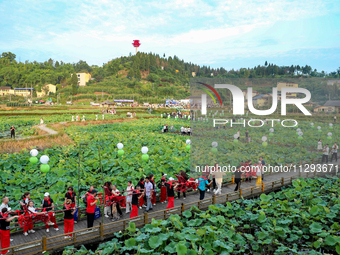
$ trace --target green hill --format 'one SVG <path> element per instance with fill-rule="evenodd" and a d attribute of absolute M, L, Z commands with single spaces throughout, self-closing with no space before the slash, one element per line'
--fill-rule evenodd
<path fill-rule="evenodd" d="M 50 59 L 42 63 L 35 62 L 17 62 L 15 54 L 8 52 L 2 54 L 0 58 L 0 86 L 23 87 L 32 87 L 37 91 L 41 91 L 43 85 L 50 83 L 57 85 L 57 93 L 62 101 L 70 100 L 71 96 L 73 101 L 101 101 L 105 99 L 134 99 L 140 102 L 163 103 L 165 98 L 183 99 L 189 96 L 189 81 L 194 71 L 197 77 L 212 77 L 225 78 L 236 84 L 245 78 L 284 78 L 299 77 L 302 81 L 298 83 L 308 88 L 310 82 L 305 83 L 305 78 L 317 77 L 328 78 L 339 78 L 340 68 L 336 71 L 328 74 L 314 70 L 309 66 L 279 66 L 265 62 L 263 66 L 259 65 L 253 68 L 234 70 L 227 71 L 223 68 L 212 68 L 185 62 L 176 56 L 172 57 L 160 56 L 156 54 L 139 52 L 135 55 L 113 59 L 102 66 L 91 66 L 81 59 L 78 63 L 66 63 Z M 319 82 L 313 82 L 314 99 L 326 99 L 330 92 L 330 86 Z M 89 81 L 85 87 L 78 87 L 76 79 L 72 81 L 71 73 L 86 72 L 91 73 L 93 80 Z M 270 87 L 252 85 L 261 93 L 269 92 Z M 331 92 L 333 97 L 338 98 L 337 90 Z M 48 96 L 56 99 L 57 95 Z"/>

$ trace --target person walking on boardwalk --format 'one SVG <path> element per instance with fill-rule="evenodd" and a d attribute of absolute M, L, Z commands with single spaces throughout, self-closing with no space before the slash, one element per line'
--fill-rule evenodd
<path fill-rule="evenodd" d="M 93 189 L 89 195 L 87 197 L 87 228 L 89 228 L 93 227 L 94 220 L 95 216 L 95 210 L 98 199 L 97 195 L 97 191 Z"/>
<path fill-rule="evenodd" d="M 146 199 L 145 195 L 144 186 L 145 180 L 143 176 L 138 183 L 137 186 L 139 186 L 141 191 L 142 191 L 142 195 L 140 199 L 139 200 L 139 209 L 142 209 L 142 207 L 146 207 L 145 204 Z"/>
<path fill-rule="evenodd" d="M 265 162 L 262 156 L 260 158 L 261 164 L 261 168 L 262 172 L 261 176 L 262 178 L 262 182 L 264 179 L 264 172 Z"/>
<path fill-rule="evenodd" d="M 131 181 L 128 181 L 127 187 L 126 189 L 127 193 L 126 198 L 126 213 L 130 213 L 130 207 L 132 207 L 131 204 L 132 200 L 132 196 L 134 188 Z"/>
<path fill-rule="evenodd" d="M 321 151 L 323 148 L 321 139 L 319 139 L 317 149 L 319 151 Z"/>
<path fill-rule="evenodd" d="M 336 163 L 337 161 L 337 153 L 338 147 L 336 141 L 332 147 L 332 151 L 331 149 L 332 154 L 331 159 L 331 163 L 333 161 L 333 157 L 334 157 Z"/>
<path fill-rule="evenodd" d="M 149 175 L 149 179 L 153 186 L 152 198 L 151 199 L 152 205 L 156 205 L 156 185 L 154 180 L 154 176 L 155 175 L 151 174 Z"/>
<path fill-rule="evenodd" d="M 10 240 L 11 242 L 10 235 L 10 222 L 14 219 L 18 218 L 20 216 L 16 215 L 18 216 L 9 217 L 6 213 L 7 213 L 7 208 L 2 208 L 2 210 L 0 216 L 0 235 L 1 245 L 1 249 L 4 249 L 10 247 Z M 1 254 L 4 254 L 9 253 L 8 249 L 3 251 L 1 251 Z"/>
<path fill-rule="evenodd" d="M 47 191 L 44 195 L 44 199 L 42 201 L 41 206 L 44 210 L 44 211 L 48 213 L 48 212 L 52 211 L 53 213 L 51 214 L 50 215 L 50 220 L 53 224 L 54 222 L 53 226 L 56 232 L 57 231 L 59 230 L 57 223 L 56 225 L 56 221 L 54 212 L 54 202 L 52 198 L 50 198 L 50 196 L 48 192 Z M 50 224 L 45 224 L 45 226 L 46 232 L 49 232 Z"/>
<path fill-rule="evenodd" d="M 166 182 L 165 185 L 167 189 L 168 203 L 167 209 L 173 208 L 174 206 L 174 198 L 175 194 L 174 190 L 176 189 L 178 184 L 174 182 L 174 178 L 170 177 L 169 180 L 169 182 Z"/>
<path fill-rule="evenodd" d="M 138 215 L 138 200 L 142 198 L 143 196 L 143 195 L 140 189 L 140 186 L 137 185 L 135 190 L 132 190 L 132 201 L 131 199 L 132 208 L 130 216 L 130 218 L 137 217 Z"/>
<path fill-rule="evenodd" d="M 203 200 L 205 196 L 206 185 L 208 186 L 213 182 L 211 181 L 209 182 L 205 176 L 204 174 L 197 180 L 198 182 L 198 187 L 200 195 L 200 200 Z"/>
<path fill-rule="evenodd" d="M 327 143 L 324 147 L 323 152 L 322 161 L 321 165 L 322 164 L 325 162 L 327 164 L 328 162 L 329 148 Z"/>
<path fill-rule="evenodd" d="M 144 185 L 145 189 L 145 193 L 147 202 L 147 206 L 146 211 L 147 213 L 148 211 L 153 209 L 152 206 L 152 202 L 151 202 L 153 191 L 153 185 L 150 181 L 150 178 L 148 177 L 146 177 L 146 181 Z"/>
<path fill-rule="evenodd" d="M 13 137 L 15 140 L 15 129 L 13 125 L 12 125 L 10 129 L 11 133 L 11 139 Z"/>
<path fill-rule="evenodd" d="M 161 182 L 160 180 L 159 187 L 161 191 L 160 197 L 160 201 L 162 204 L 166 202 L 167 193 L 167 189 L 165 185 L 166 180 L 166 176 L 167 174 L 162 173 Z"/>
<path fill-rule="evenodd" d="M 72 201 L 71 199 L 67 199 L 66 202 L 63 207 L 64 213 L 64 233 L 66 234 L 64 238 L 71 238 L 72 236 L 72 234 L 67 234 L 72 232 L 73 232 L 74 228 L 74 217 L 75 209 L 72 205 Z"/>
<path fill-rule="evenodd" d="M 259 161 L 259 165 L 257 166 L 256 167 L 256 174 L 257 178 L 256 185 L 258 187 L 260 187 L 262 183 L 262 174 L 261 165 L 261 161 Z"/>
<path fill-rule="evenodd" d="M 235 176 L 234 178 L 236 185 L 235 189 L 234 190 L 234 191 L 238 191 L 240 189 L 241 181 L 241 173 L 242 175 L 240 168 L 242 167 L 238 166 L 235 172 Z"/>

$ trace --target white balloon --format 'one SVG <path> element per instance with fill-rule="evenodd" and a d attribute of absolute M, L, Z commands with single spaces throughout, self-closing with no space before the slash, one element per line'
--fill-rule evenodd
<path fill-rule="evenodd" d="M 122 143 L 118 143 L 117 146 L 118 149 L 123 149 L 124 145 Z"/>
<path fill-rule="evenodd" d="M 322 128 L 319 126 L 316 128 L 319 130 Z"/>
<path fill-rule="evenodd" d="M 237 139 L 238 137 L 238 135 L 236 134 L 234 134 L 234 139 Z"/>
<path fill-rule="evenodd" d="M 212 143 L 212 147 L 217 147 L 218 145 L 219 144 L 215 141 L 213 142 Z"/>
<path fill-rule="evenodd" d="M 46 155 L 44 155 L 40 157 L 40 162 L 43 164 L 47 164 L 49 160 L 49 157 Z"/>
<path fill-rule="evenodd" d="M 298 127 L 297 132 L 300 132 L 302 130 L 299 128 Z"/>
<path fill-rule="evenodd" d="M 303 132 L 298 132 L 298 135 L 301 136 L 303 135 Z"/>
<path fill-rule="evenodd" d="M 144 155 L 145 154 L 148 152 L 148 149 L 145 145 L 144 147 L 142 147 L 141 151 Z"/>
<path fill-rule="evenodd" d="M 332 127 L 334 125 L 331 123 L 329 123 L 329 126 Z"/>
<path fill-rule="evenodd" d="M 262 139 L 263 142 L 267 141 L 267 137 L 265 136 L 263 136 Z"/>
<path fill-rule="evenodd" d="M 312 127 L 313 125 L 314 127 L 314 123 L 310 123 Z"/>
<path fill-rule="evenodd" d="M 189 139 L 187 139 L 186 142 L 187 145 L 190 145 L 191 144 L 191 140 Z"/>
<path fill-rule="evenodd" d="M 332 133 L 330 132 L 329 131 L 328 136 L 332 136 Z"/>
<path fill-rule="evenodd" d="M 32 157 L 36 157 L 38 154 L 38 150 L 34 149 L 33 148 L 30 152 L 30 154 Z"/>
<path fill-rule="evenodd" d="M 275 129 L 271 128 L 268 130 L 272 133 L 275 131 L 273 130 Z"/>

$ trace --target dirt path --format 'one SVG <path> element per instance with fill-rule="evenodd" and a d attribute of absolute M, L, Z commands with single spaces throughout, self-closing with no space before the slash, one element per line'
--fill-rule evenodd
<path fill-rule="evenodd" d="M 51 135 L 55 135 L 59 133 L 58 132 L 49 128 L 46 127 L 46 124 L 38 126 L 37 127 Z"/>

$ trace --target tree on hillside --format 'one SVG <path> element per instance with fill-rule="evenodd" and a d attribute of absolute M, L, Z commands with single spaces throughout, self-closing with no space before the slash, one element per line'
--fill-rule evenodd
<path fill-rule="evenodd" d="M 16 56 L 14 53 L 8 52 L 3 52 L 1 56 L 1 58 L 5 58 L 9 60 L 11 61 L 9 62 L 13 62 L 15 60 Z"/>
<path fill-rule="evenodd" d="M 140 69 L 137 69 L 136 73 L 136 77 L 137 79 L 141 79 L 141 74 Z"/>
<path fill-rule="evenodd" d="M 265 66 L 269 65 L 268 64 L 266 60 L 265 62 Z"/>
<path fill-rule="evenodd" d="M 74 95 L 78 94 L 77 93 L 78 85 L 78 78 L 76 73 L 73 73 L 72 77 L 71 77 L 72 93 Z"/>
<path fill-rule="evenodd" d="M 135 70 L 134 72 L 133 68 L 131 68 L 128 73 L 127 76 L 131 78 L 134 78 L 135 76 Z"/>
<path fill-rule="evenodd" d="M 145 63 L 145 69 L 143 70 L 148 71 L 150 67 L 150 60 L 148 56 L 146 56 Z"/>

